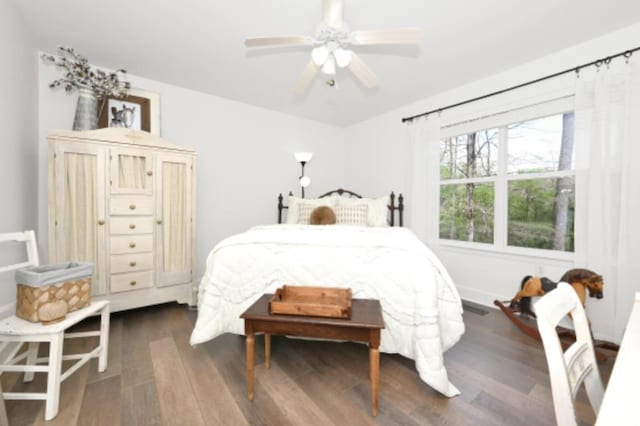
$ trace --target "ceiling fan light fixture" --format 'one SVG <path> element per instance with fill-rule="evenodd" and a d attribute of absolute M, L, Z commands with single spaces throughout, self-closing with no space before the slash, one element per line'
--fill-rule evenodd
<path fill-rule="evenodd" d="M 324 65 L 327 60 L 329 56 L 330 52 L 326 45 L 322 45 L 317 47 L 312 50 L 312 58 L 314 62 L 317 66 L 320 66 Z"/>
<path fill-rule="evenodd" d="M 375 74 L 357 54 L 359 46 L 376 45 L 419 45 L 422 37 L 421 29 L 412 27 L 375 30 L 361 30 L 352 32 L 349 27 L 343 20 L 343 6 L 344 0 L 323 0 L 323 20 L 316 28 L 316 33 L 312 36 L 274 36 L 249 38 L 245 40 L 245 45 L 250 48 L 258 48 L 276 46 L 309 46 L 311 50 L 311 56 L 295 86 L 294 92 L 298 95 L 304 94 L 318 73 L 329 76 L 324 78 L 330 87 L 337 87 L 335 76 L 338 68 L 347 68 L 365 88 L 370 89 L 378 86 L 379 82 Z M 350 50 L 353 45 L 355 50 Z"/>
<path fill-rule="evenodd" d="M 329 56 L 324 64 L 321 69 L 322 72 L 328 75 L 335 75 L 336 71 L 336 64 L 335 60 L 333 56 Z"/>
<path fill-rule="evenodd" d="M 326 45 L 330 52 L 332 52 L 337 49 L 340 48 L 340 44 L 335 41 L 331 40 L 327 42 Z"/>
<path fill-rule="evenodd" d="M 338 48 L 333 51 L 334 58 L 335 56 L 335 61 L 338 67 L 342 68 L 346 67 L 350 64 L 352 56 L 352 51 L 341 48 Z"/>

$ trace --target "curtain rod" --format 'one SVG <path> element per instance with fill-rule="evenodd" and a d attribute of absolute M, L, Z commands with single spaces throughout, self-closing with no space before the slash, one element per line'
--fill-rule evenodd
<path fill-rule="evenodd" d="M 579 73 L 580 70 L 587 67 L 594 66 L 599 67 L 603 65 L 608 65 L 614 58 L 621 57 L 630 58 L 634 52 L 640 50 L 640 47 L 636 47 L 604 58 L 595 60 L 575 67 L 558 72 L 523 83 L 473 98 L 425 112 L 408 117 L 402 118 L 402 123 L 413 121 L 414 119 L 430 115 L 430 114 L 437 113 L 491 97 L 534 84 L 573 72 Z"/>

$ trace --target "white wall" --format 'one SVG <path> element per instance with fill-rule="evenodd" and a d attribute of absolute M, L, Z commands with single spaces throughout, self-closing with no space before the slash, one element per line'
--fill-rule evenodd
<path fill-rule="evenodd" d="M 0 210 L 0 232 L 13 232 L 36 228 L 37 222 L 37 173 L 37 71 L 36 60 L 30 37 L 27 33 L 21 16 L 8 0 L 0 0 L 0 51 L 2 55 L 0 70 L 0 127 L 2 131 L 0 142 L 0 199 L 2 203 Z M 0 276 L 0 308 L 15 301 L 15 287 L 12 283 L 13 276 Z M 26 253 L 23 247 L 6 246 L 0 248 L 0 265 L 26 259 Z"/>
<path fill-rule="evenodd" d="M 198 154 L 198 278 L 203 274 L 206 257 L 215 244 L 225 237 L 245 230 L 254 225 L 277 223 L 277 195 L 281 192 L 286 195 L 290 189 L 299 196 L 298 178 L 301 167 L 292 156 L 294 151 L 310 151 L 315 154 L 304 171 L 313 179 L 306 195 L 313 196 L 329 188 L 335 188 L 344 184 L 345 159 L 343 153 L 342 131 L 338 128 L 221 98 L 134 76 L 128 77 L 134 87 L 160 94 L 161 114 L 161 136 L 172 142 L 195 147 Z M 39 224 L 42 246 L 46 248 L 47 210 L 47 153 L 46 134 L 51 129 L 69 129 L 72 125 L 77 95 L 68 95 L 61 91 L 51 91 L 47 85 L 60 75 L 51 65 L 41 64 L 39 68 L 39 139 L 41 175 L 39 181 Z"/>
<path fill-rule="evenodd" d="M 640 23 L 618 31 L 458 88 L 414 103 L 352 126 L 345 130 L 351 164 L 347 172 L 348 186 L 356 186 L 366 193 L 376 193 L 391 188 L 400 192 L 409 190 L 411 155 L 406 125 L 400 123 L 403 117 L 410 116 L 509 87 L 609 55 L 637 47 L 640 39 Z M 442 246 L 435 241 L 429 244 L 449 270 L 463 298 L 491 306 L 494 299 L 506 300 L 514 296 L 524 275 L 544 275 L 557 280 L 567 269 L 574 267 L 573 262 L 547 258 L 536 258 L 476 251 Z M 592 317 L 600 317 L 611 310 L 615 300 L 611 291 L 608 297 L 605 285 L 605 299 L 588 303 L 588 309 Z M 597 337 L 617 340 L 617 336 L 602 332 L 594 321 L 594 332 Z M 484 106 L 496 107 L 497 102 L 504 102 L 504 98 L 496 98 L 485 102 Z M 576 78 L 568 75 L 561 84 L 566 85 L 567 80 Z M 455 115 L 457 110 L 451 110 L 451 114 Z M 586 265 L 574 265 L 581 268 Z M 410 197 L 406 202 L 411 203 Z"/>

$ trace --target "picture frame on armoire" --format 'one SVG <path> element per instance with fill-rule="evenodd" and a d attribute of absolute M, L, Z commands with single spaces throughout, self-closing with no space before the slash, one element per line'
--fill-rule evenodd
<path fill-rule="evenodd" d="M 128 94 L 122 97 L 108 96 L 99 104 L 98 128 L 115 127 L 130 128 L 130 129 L 146 131 L 160 137 L 160 110 L 159 106 L 160 98 L 159 94 L 132 88 L 128 90 Z"/>

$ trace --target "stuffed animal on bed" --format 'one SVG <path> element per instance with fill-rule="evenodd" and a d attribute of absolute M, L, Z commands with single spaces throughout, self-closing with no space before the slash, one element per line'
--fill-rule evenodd
<path fill-rule="evenodd" d="M 336 216 L 334 210 L 327 206 L 320 206 L 311 211 L 310 222 L 311 225 L 331 225 L 336 223 Z"/>
<path fill-rule="evenodd" d="M 571 269 L 564 274 L 558 282 L 567 282 L 574 288 L 583 306 L 585 306 L 587 289 L 590 297 L 594 297 L 599 299 L 603 298 L 603 277 L 595 272 L 585 269 Z M 518 306 L 521 314 L 535 316 L 531 308 L 531 297 L 541 296 L 553 290 L 557 287 L 557 283 L 546 277 L 541 277 L 525 276 L 522 281 L 520 290 L 511 301 L 510 308 Z"/>

